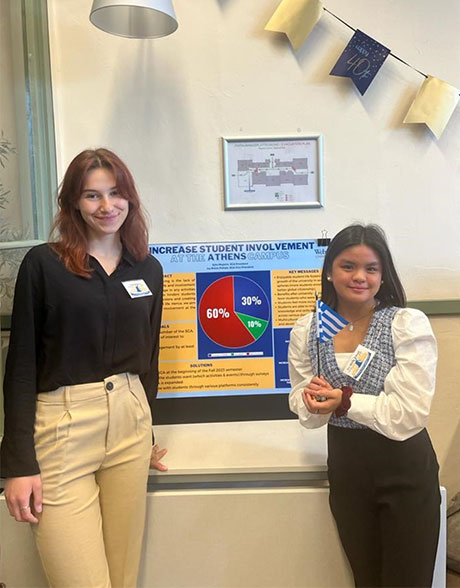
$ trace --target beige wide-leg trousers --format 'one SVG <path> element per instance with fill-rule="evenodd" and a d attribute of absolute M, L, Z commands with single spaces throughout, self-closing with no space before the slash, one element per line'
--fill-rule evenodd
<path fill-rule="evenodd" d="M 35 431 L 35 444 L 43 485 L 43 510 L 38 525 L 33 525 L 37 546 L 50 586 L 58 588 L 131 588 L 136 586 L 145 518 L 146 488 L 151 448 L 151 412 L 139 376 L 121 374 L 107 378 L 101 382 L 59 388 L 55 391 L 38 395 Z"/>

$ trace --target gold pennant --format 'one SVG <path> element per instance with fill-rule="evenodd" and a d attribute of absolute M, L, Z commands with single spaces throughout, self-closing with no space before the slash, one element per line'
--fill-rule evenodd
<path fill-rule="evenodd" d="M 321 17 L 323 10 L 323 6 L 321 0 L 283 0 L 274 13 L 265 27 L 265 30 L 276 32 L 281 32 L 286 34 L 295 52 L 299 49 Z"/>
<path fill-rule="evenodd" d="M 432 76 L 428 76 L 419 90 L 403 122 L 406 123 L 425 123 L 439 140 L 451 116 L 459 100 L 459 90 L 446 82 Z"/>

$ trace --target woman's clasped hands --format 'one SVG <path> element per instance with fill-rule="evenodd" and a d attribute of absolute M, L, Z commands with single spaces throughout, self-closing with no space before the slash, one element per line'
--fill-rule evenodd
<path fill-rule="evenodd" d="M 332 413 L 341 405 L 342 399 L 342 390 L 338 388 L 334 388 L 322 377 L 313 377 L 309 384 L 304 390 L 302 394 L 303 400 L 308 411 L 313 414 L 321 414 L 323 415 Z"/>

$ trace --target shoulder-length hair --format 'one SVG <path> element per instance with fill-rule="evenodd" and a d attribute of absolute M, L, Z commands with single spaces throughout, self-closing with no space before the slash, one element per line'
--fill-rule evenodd
<path fill-rule="evenodd" d="M 372 224 L 368 225 L 354 224 L 343 229 L 332 239 L 325 256 L 321 281 L 322 291 L 321 299 L 332 308 L 337 308 L 337 296 L 333 284 L 326 279 L 331 272 L 334 260 L 344 249 L 363 244 L 375 251 L 381 263 L 382 271 L 382 283 L 376 295 L 380 307 L 396 306 L 401 307 L 406 307 L 406 296 L 400 280 L 397 274 L 383 229 L 377 225 Z"/>
<path fill-rule="evenodd" d="M 58 193 L 58 204 L 59 210 L 54 221 L 50 235 L 57 235 L 52 245 L 69 271 L 85 278 L 90 278 L 92 271 L 89 265 L 88 244 L 86 225 L 77 207 L 77 203 L 81 196 L 88 175 L 93 169 L 104 168 L 113 174 L 119 194 L 129 201 L 129 211 L 126 219 L 119 230 L 121 241 L 123 245 L 135 259 L 140 261 L 148 255 L 148 230 L 146 221 L 132 175 L 125 163 L 113 152 L 104 148 L 100 148 L 93 150 L 86 150 L 77 155 L 70 164 L 66 172 Z"/>

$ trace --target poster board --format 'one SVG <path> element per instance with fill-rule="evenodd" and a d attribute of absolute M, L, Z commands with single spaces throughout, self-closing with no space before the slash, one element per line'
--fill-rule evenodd
<path fill-rule="evenodd" d="M 287 395 L 290 388 L 287 359 L 290 329 L 298 318 L 314 309 L 314 291 L 320 289 L 321 269 L 326 249 L 321 239 L 203 243 L 155 244 L 150 246 L 150 251 L 162 264 L 164 272 L 164 300 L 160 346 L 160 377 L 157 404 L 155 410 L 157 424 L 184 422 L 289 418 Z"/>

